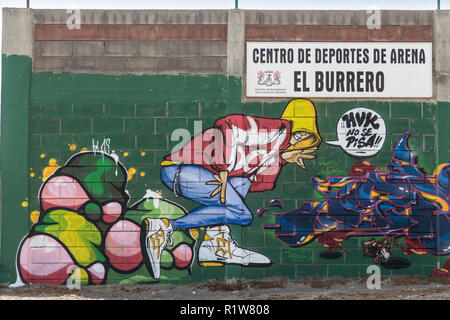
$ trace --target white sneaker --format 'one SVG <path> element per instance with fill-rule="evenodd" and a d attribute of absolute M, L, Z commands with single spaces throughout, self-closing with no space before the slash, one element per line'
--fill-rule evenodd
<path fill-rule="evenodd" d="M 154 278 L 159 280 L 160 276 L 160 265 L 162 252 L 167 246 L 172 244 L 173 240 L 171 236 L 173 232 L 173 229 L 170 223 L 167 219 L 152 219 L 148 218 L 144 220 L 146 237 L 145 240 L 146 249 L 150 262 Z"/>
<path fill-rule="evenodd" d="M 259 253 L 239 247 L 236 241 L 231 236 L 229 226 L 217 226 L 207 228 L 205 237 L 199 248 L 199 262 L 201 266 L 222 266 L 225 264 L 232 264 L 246 266 L 268 266 L 272 264 L 271 260 L 267 257 Z"/>

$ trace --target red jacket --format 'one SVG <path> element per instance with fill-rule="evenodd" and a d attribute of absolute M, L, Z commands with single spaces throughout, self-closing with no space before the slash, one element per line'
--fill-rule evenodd
<path fill-rule="evenodd" d="M 275 181 L 285 161 L 280 157 L 280 153 L 288 147 L 291 133 L 291 125 L 289 121 L 280 119 L 270 119 L 258 117 L 241 115 L 229 115 L 216 121 L 213 127 L 196 136 L 185 146 L 180 150 L 166 157 L 166 160 L 201 166 L 214 173 L 227 170 L 230 177 L 247 177 L 253 182 L 250 191 L 261 191 L 273 189 Z"/>

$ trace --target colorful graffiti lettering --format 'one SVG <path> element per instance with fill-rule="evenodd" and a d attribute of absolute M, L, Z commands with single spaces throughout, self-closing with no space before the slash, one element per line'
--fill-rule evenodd
<path fill-rule="evenodd" d="M 130 273 L 145 265 L 153 278 L 158 279 L 160 267 L 165 268 L 189 269 L 193 259 L 192 249 L 196 241 L 189 232 L 179 231 L 172 233 L 172 243 L 159 251 L 160 265 L 155 266 L 151 259 L 152 253 L 142 231 L 148 220 L 155 219 L 170 219 L 184 216 L 186 212 L 182 207 L 163 198 L 156 192 L 148 191 L 141 200 L 129 207 L 128 202 L 130 197 L 126 189 L 128 177 L 128 173 L 124 166 L 113 156 L 98 151 L 78 153 L 69 159 L 66 164 L 56 169 L 45 181 L 41 187 L 39 194 L 41 212 L 38 219 L 20 245 L 17 258 L 18 283 L 62 284 L 75 274 L 81 284 L 96 284 L 105 283 L 109 269 L 122 273 Z"/>
<path fill-rule="evenodd" d="M 303 246 L 315 240 L 319 241 L 328 234 L 338 232 L 342 240 L 354 236 L 384 236 L 390 239 L 405 237 L 405 242 L 408 248 L 402 248 L 405 253 L 444 255 L 450 254 L 449 187 L 449 174 L 450 164 L 440 164 L 432 175 L 426 175 L 419 168 L 415 157 L 407 145 L 408 133 L 404 133 L 396 145 L 393 157 L 385 172 L 376 169 L 368 163 L 360 162 L 358 166 L 353 168 L 351 176 L 333 177 L 323 180 L 316 177 L 312 179 L 313 187 L 327 200 L 314 202 L 306 201 L 300 208 L 283 213 L 275 214 L 275 224 L 262 226 L 274 229 L 277 239 L 290 246 Z"/>
<path fill-rule="evenodd" d="M 450 259 L 446 261 L 442 268 L 436 269 L 431 272 L 430 276 L 433 277 L 450 277 Z"/>

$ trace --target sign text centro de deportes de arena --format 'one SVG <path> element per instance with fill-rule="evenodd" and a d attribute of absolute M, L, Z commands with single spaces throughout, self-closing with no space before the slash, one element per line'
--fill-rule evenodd
<path fill-rule="evenodd" d="M 432 98 L 432 42 L 345 42 L 247 42 L 247 97 L 334 97 L 357 98 L 375 97 L 382 98 Z"/>

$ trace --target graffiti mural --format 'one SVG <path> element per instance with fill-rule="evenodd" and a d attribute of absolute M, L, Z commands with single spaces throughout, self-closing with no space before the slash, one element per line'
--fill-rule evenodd
<path fill-rule="evenodd" d="M 110 140 L 105 140 L 101 146 L 93 142 L 93 151 L 83 151 L 73 156 L 62 166 L 57 165 L 56 160 L 44 170 L 43 183 L 39 192 L 40 210 L 34 216 L 34 223 L 29 233 L 21 242 L 17 256 L 18 285 L 26 283 L 64 284 L 74 277 L 83 284 L 105 284 L 110 271 L 130 275 L 144 266 L 153 279 L 161 279 L 161 269 L 175 269 L 191 271 L 199 228 L 205 231 L 196 256 L 200 266 L 221 266 L 228 264 L 247 266 L 271 266 L 271 259 L 262 254 L 240 247 L 231 234 L 230 224 L 245 226 L 250 225 L 254 217 L 244 201 L 248 193 L 272 190 L 283 166 L 291 162 L 306 170 L 305 161 L 312 159 L 322 140 L 317 129 L 316 109 L 309 100 L 297 99 L 289 102 L 279 119 L 257 117 L 248 115 L 230 115 L 217 120 L 213 128 L 208 129 L 195 137 L 179 150 L 165 157 L 161 163 L 161 180 L 174 195 L 194 201 L 200 206 L 188 212 L 178 204 L 162 197 L 160 193 L 148 190 L 143 198 L 135 204 L 129 205 L 130 195 L 127 189 L 127 180 L 137 172 L 134 168 L 126 169 L 113 151 L 109 154 Z M 274 200 L 270 206 L 283 206 L 281 200 Z"/>
<path fill-rule="evenodd" d="M 272 263 L 270 258 L 256 252 L 240 247 L 232 237 L 228 224 L 246 226 L 250 225 L 253 219 L 252 213 L 245 203 L 245 198 L 249 192 L 259 192 L 273 189 L 277 178 L 283 166 L 288 163 L 293 163 L 305 169 L 304 159 L 315 159 L 314 153 L 322 141 L 317 128 L 315 107 L 309 100 L 297 99 L 290 101 L 279 119 L 257 117 L 248 115 L 230 115 L 217 120 L 213 127 L 196 136 L 181 149 L 167 156 L 161 164 L 161 180 L 174 194 L 197 202 L 200 206 L 177 219 L 170 219 L 167 234 L 175 230 L 184 230 L 192 228 L 206 227 L 206 235 L 200 246 L 198 257 L 199 263 L 203 266 L 221 266 L 225 264 L 232 264 L 244 266 L 268 266 Z"/>
<path fill-rule="evenodd" d="M 427 175 L 419 169 L 415 156 L 409 148 L 407 142 L 409 134 L 405 133 L 397 142 L 391 162 L 385 171 L 377 169 L 366 162 L 360 162 L 353 167 L 349 176 L 333 177 L 322 180 L 316 177 L 312 178 L 313 187 L 324 197 L 325 201 L 305 201 L 301 207 L 284 213 L 275 214 L 275 223 L 262 227 L 274 229 L 277 239 L 290 246 L 304 246 L 315 240 L 326 243 L 332 242 L 335 249 L 340 242 L 353 236 L 385 236 L 389 241 L 375 241 L 365 244 L 365 254 L 374 257 L 376 261 L 382 261 L 390 257 L 391 241 L 403 237 L 408 248 L 402 248 L 404 253 L 443 255 L 450 255 L 449 182 L 449 174 L 450 164 L 440 164 L 432 175 Z"/>
<path fill-rule="evenodd" d="M 189 269 L 193 259 L 192 249 L 196 241 L 189 232 L 177 231 L 172 234 L 170 243 L 156 252 L 150 248 L 157 248 L 162 241 L 158 236 L 168 220 L 183 216 L 186 212 L 182 207 L 163 198 L 158 193 L 148 190 L 144 198 L 129 207 L 130 196 L 126 190 L 128 173 L 115 154 L 110 155 L 103 152 L 79 152 L 68 160 L 65 165 L 58 168 L 45 180 L 39 192 L 40 212 L 38 219 L 20 245 L 17 258 L 18 283 L 64 284 L 74 273 L 82 284 L 96 284 L 105 283 L 109 269 L 122 273 L 131 273 L 145 264 L 150 275 L 157 280 L 160 276 L 160 267 L 165 268 Z M 151 258 L 156 253 L 160 264 L 156 266 Z M 153 230 L 156 231 L 156 236 L 149 238 L 144 235 Z M 149 222 L 156 218 L 163 222 L 160 226 Z"/>

